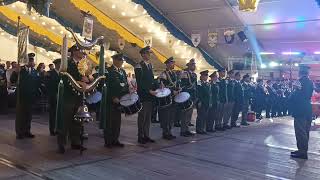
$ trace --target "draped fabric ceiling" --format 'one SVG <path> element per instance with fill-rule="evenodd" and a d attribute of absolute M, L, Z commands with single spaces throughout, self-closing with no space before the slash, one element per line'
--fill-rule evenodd
<path fill-rule="evenodd" d="M 139 52 L 140 48 L 144 47 L 143 39 L 147 36 L 152 36 L 153 40 L 153 53 L 152 60 L 155 67 L 156 73 L 166 68 L 163 63 L 168 57 L 172 56 L 175 58 L 178 69 L 183 69 L 190 58 L 196 58 L 198 66 L 197 72 L 207 68 L 213 71 L 214 67 L 210 65 L 203 57 L 199 50 L 177 39 L 166 30 L 166 27 L 154 21 L 145 11 L 142 6 L 138 5 L 130 1 L 98 0 L 53 0 L 50 11 L 55 15 L 59 16 L 58 20 L 41 16 L 35 12 L 29 14 L 26 10 L 26 4 L 18 2 L 5 6 L 0 6 L 0 20 L 14 27 L 17 26 L 18 16 L 20 16 L 22 24 L 30 27 L 31 31 L 30 36 L 36 39 L 42 45 L 55 51 L 59 53 L 62 42 L 62 37 L 66 34 L 70 41 L 69 47 L 72 43 L 71 34 L 66 31 L 64 26 L 69 26 L 76 31 L 82 29 L 83 19 L 83 15 L 80 11 L 89 11 L 94 19 L 94 28 L 93 37 L 97 37 L 103 35 L 110 44 L 110 49 L 122 52 L 134 61 L 139 62 L 141 58 Z M 126 43 L 124 50 L 119 50 L 118 40 L 121 38 L 125 39 Z M 106 60 L 110 64 L 110 56 L 116 52 L 107 53 Z M 91 52 L 90 58 L 97 62 L 95 52 Z M 156 30 L 150 30 L 151 24 L 152 23 Z M 132 6 L 137 7 L 135 11 L 129 8 Z M 132 23 L 132 19 L 139 23 Z M 137 13 L 135 14 L 130 14 L 130 11 Z M 128 15 L 123 15 L 124 11 Z M 169 40 L 174 43 L 168 43 Z M 117 8 L 112 7 L 117 5 Z M 52 59 L 57 58 L 52 56 Z"/>

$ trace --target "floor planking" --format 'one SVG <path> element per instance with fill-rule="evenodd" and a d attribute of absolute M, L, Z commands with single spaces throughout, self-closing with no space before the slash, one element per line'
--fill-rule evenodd
<path fill-rule="evenodd" d="M 120 140 L 126 144 L 125 149 L 104 149 L 102 134 L 95 122 L 86 125 L 86 130 L 89 134 L 89 140 L 84 143 L 89 148 L 81 157 L 78 151 L 73 151 L 68 148 L 65 155 L 56 154 L 56 138 L 48 136 L 47 115 L 36 115 L 32 125 L 32 130 L 36 137 L 32 140 L 16 140 L 14 130 L 14 115 L 0 117 L 0 129 L 2 133 L 0 137 L 0 157 L 24 168 L 10 167 L 0 162 L 0 179 L 102 179 L 123 180 L 127 179 L 134 180 L 146 179 L 150 180 L 199 179 L 209 180 L 222 179 L 281 179 L 285 180 L 292 179 L 320 179 L 320 132 L 316 129 L 311 131 L 309 161 L 290 159 L 289 155 L 291 150 L 295 150 L 295 141 L 292 118 L 285 118 L 265 119 L 248 127 L 235 129 L 220 133 L 214 133 L 206 135 L 197 135 L 192 138 L 179 137 L 173 141 L 166 141 L 161 139 L 161 131 L 158 124 L 152 124 L 151 135 L 158 143 L 150 145 L 138 145 L 136 141 L 137 128 L 136 123 L 136 116 L 128 116 L 123 118 Z M 174 128 L 174 134 L 178 136 L 180 128 Z"/>

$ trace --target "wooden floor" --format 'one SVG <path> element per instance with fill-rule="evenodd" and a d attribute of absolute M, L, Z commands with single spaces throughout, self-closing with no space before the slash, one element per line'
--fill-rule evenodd
<path fill-rule="evenodd" d="M 161 132 L 157 123 L 152 125 L 152 137 L 157 140 L 157 144 L 143 145 L 137 145 L 137 128 L 135 116 L 125 117 L 122 124 L 121 140 L 127 146 L 123 149 L 104 149 L 102 134 L 95 123 L 88 124 L 85 129 L 89 134 L 89 140 L 85 143 L 89 149 L 80 157 L 79 152 L 68 149 L 65 155 L 56 154 L 56 138 L 48 136 L 47 115 L 35 115 L 32 130 L 36 137 L 32 140 L 16 140 L 14 132 L 14 115 L 0 116 L 0 179 L 52 179 L 65 180 L 72 179 L 76 180 L 80 179 L 131 180 L 210 180 L 224 180 L 233 179 L 237 180 L 266 179 L 286 180 L 290 179 L 313 180 L 320 179 L 320 131 L 315 128 L 311 131 L 309 160 L 305 161 L 292 159 L 289 157 L 290 151 L 295 149 L 295 141 L 292 118 L 265 119 L 248 127 L 229 130 L 229 131 L 204 135 L 197 135 L 191 138 L 179 137 L 173 141 L 166 141 L 161 139 Z M 180 129 L 174 128 L 174 134 L 178 136 Z"/>

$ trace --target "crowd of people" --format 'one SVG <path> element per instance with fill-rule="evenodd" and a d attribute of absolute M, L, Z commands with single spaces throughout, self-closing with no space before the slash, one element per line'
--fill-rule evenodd
<path fill-rule="evenodd" d="M 210 74 L 208 70 L 200 72 L 199 81 L 196 72 L 196 60 L 192 59 L 186 64 L 187 68 L 181 71 L 174 70 L 175 62 L 173 56 L 165 61 L 166 69 L 155 79 L 150 61 L 151 48 L 147 46 L 140 51 L 142 62 L 135 64 L 134 74 L 128 73 L 122 68 L 124 59 L 122 53 L 112 56 L 113 64 L 107 68 L 107 78 L 106 82 L 108 90 L 106 116 L 99 116 L 100 110 L 99 102 L 89 106 L 91 110 L 97 114 L 97 120 L 111 122 L 103 130 L 106 147 L 123 147 L 119 140 L 121 121 L 121 109 L 120 98 L 128 93 L 137 93 L 143 108 L 138 113 L 138 143 L 143 144 L 156 142 L 149 135 L 150 122 L 159 122 L 162 130 L 162 139 L 171 140 L 176 138 L 171 131 L 173 127 L 180 127 L 180 136 L 189 137 L 195 134 L 206 134 L 250 125 L 248 121 L 248 113 L 256 112 L 256 119 L 262 119 L 262 111 L 266 112 L 266 118 L 287 116 L 293 114 L 292 97 L 295 93 L 298 81 L 282 80 L 267 80 L 259 79 L 255 83 L 250 75 L 230 70 L 221 69 Z M 10 96 L 19 96 L 17 104 L 16 133 L 18 139 L 35 138 L 31 131 L 32 109 L 37 99 L 46 98 L 49 104 L 49 127 L 50 135 L 58 137 L 58 153 L 65 153 L 66 138 L 71 139 L 71 148 L 86 150 L 79 142 L 79 123 L 75 122 L 73 118 L 81 101 L 81 97 L 74 90 L 67 79 L 59 74 L 61 59 L 55 60 L 49 67 L 49 71 L 45 71 L 45 66 L 42 62 L 35 69 L 34 54 L 29 53 L 29 63 L 21 67 L 14 62 L 8 62 L 4 65 L 0 65 L 0 98 L 6 100 Z M 69 49 L 71 55 L 68 59 L 68 66 L 66 70 L 83 88 L 98 77 L 98 68 L 86 77 L 80 74 L 77 64 L 82 60 L 85 55 L 76 45 Z M 64 82 L 64 95 L 62 101 L 64 107 L 62 115 L 57 118 L 57 97 L 60 79 Z M 190 96 L 191 106 L 183 109 L 174 98 L 182 92 L 187 92 Z M 160 103 L 158 93 L 166 87 L 171 92 L 169 96 L 170 103 Z M 191 122 L 194 109 L 197 109 L 196 132 L 192 132 L 189 127 L 194 126 Z M 10 103 L 3 101 L 1 111 L 4 112 Z M 63 125 L 58 127 L 56 121 L 59 117 Z M 18 81 L 20 81 L 18 91 L 15 91 Z M 240 124 L 237 122 L 241 116 Z M 3 104 L 7 104 L 5 108 Z"/>

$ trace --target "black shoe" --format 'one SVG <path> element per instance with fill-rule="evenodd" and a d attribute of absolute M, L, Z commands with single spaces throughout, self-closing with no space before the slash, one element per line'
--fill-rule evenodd
<path fill-rule="evenodd" d="M 123 144 L 118 141 L 116 142 L 111 145 L 122 148 L 124 147 L 124 144 Z"/>
<path fill-rule="evenodd" d="M 174 127 L 181 127 L 181 124 L 180 123 L 176 123 L 175 122 Z"/>
<path fill-rule="evenodd" d="M 293 158 L 306 159 L 307 160 L 308 159 L 308 155 L 306 154 L 297 153 L 295 154 L 291 154 L 292 159 Z"/>
<path fill-rule="evenodd" d="M 215 129 L 218 131 L 225 131 L 225 129 L 220 127 Z"/>
<path fill-rule="evenodd" d="M 187 132 L 182 132 L 181 131 L 180 136 L 186 137 L 190 137 L 191 136 L 186 133 Z"/>
<path fill-rule="evenodd" d="M 24 139 L 24 136 L 22 135 L 16 135 L 16 139 Z"/>
<path fill-rule="evenodd" d="M 163 137 L 161 138 L 168 140 L 172 140 L 176 138 L 175 136 L 171 135 L 163 135 Z"/>
<path fill-rule="evenodd" d="M 88 149 L 80 145 L 71 145 L 71 149 L 76 150 L 82 150 L 83 151 Z"/>
<path fill-rule="evenodd" d="M 155 140 L 152 139 L 148 137 L 144 138 L 145 143 L 146 142 L 155 143 Z"/>
<path fill-rule="evenodd" d="M 64 146 L 59 146 L 57 152 L 57 153 L 62 154 L 66 153 L 65 152 L 65 150 Z"/>
<path fill-rule="evenodd" d="M 54 132 L 50 132 L 50 136 L 56 136 L 56 133 Z"/>
<path fill-rule="evenodd" d="M 291 156 L 293 154 L 296 154 L 300 152 L 298 150 L 296 151 L 291 152 Z"/>
<path fill-rule="evenodd" d="M 226 125 L 222 128 L 226 129 L 230 129 L 232 128 L 228 125 Z"/>
<path fill-rule="evenodd" d="M 194 126 L 194 124 L 190 123 L 189 122 L 188 126 Z"/>
<path fill-rule="evenodd" d="M 27 135 L 26 133 L 24 137 L 29 138 L 34 138 L 36 136 L 30 133 L 27 133 Z"/>
<path fill-rule="evenodd" d="M 198 131 L 195 133 L 203 135 L 208 133 L 205 133 L 207 132 L 202 131 Z"/>
<path fill-rule="evenodd" d="M 230 126 L 233 128 L 240 128 L 240 126 L 235 124 Z"/>
<path fill-rule="evenodd" d="M 191 136 L 194 136 L 196 134 L 190 131 L 186 131 L 187 134 Z"/>
<path fill-rule="evenodd" d="M 108 143 L 106 143 L 105 142 L 104 147 L 108 148 L 112 148 L 112 144 Z"/>
<path fill-rule="evenodd" d="M 212 129 L 209 130 L 206 130 L 206 132 L 213 133 L 216 131 Z"/>
<path fill-rule="evenodd" d="M 141 138 L 138 138 L 138 143 L 141 144 L 146 144 L 146 143 L 145 139 Z"/>

